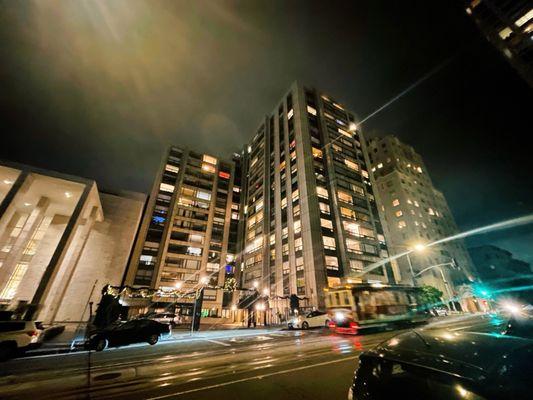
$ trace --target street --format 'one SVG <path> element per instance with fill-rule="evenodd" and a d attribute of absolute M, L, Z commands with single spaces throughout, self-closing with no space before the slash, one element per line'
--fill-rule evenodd
<path fill-rule="evenodd" d="M 28 399 L 71 398 L 164 399 L 168 398 L 197 399 L 214 398 L 249 399 L 285 398 L 306 399 L 344 399 L 356 366 L 358 354 L 402 331 L 394 331 L 347 336 L 335 335 L 324 329 L 301 331 L 274 330 L 240 330 L 200 333 L 194 338 L 164 341 L 154 346 L 136 345 L 94 353 L 84 352 L 20 358 L 3 363 L 0 374 L 0 395 L 1 399 L 22 398 Z M 480 315 L 436 318 L 422 329 L 436 327 L 457 330 L 488 327 L 488 320 Z M 88 369 L 89 362 L 91 367 L 89 376 Z"/>

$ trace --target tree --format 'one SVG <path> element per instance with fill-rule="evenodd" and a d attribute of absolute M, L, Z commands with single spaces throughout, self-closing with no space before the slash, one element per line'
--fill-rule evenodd
<path fill-rule="evenodd" d="M 423 285 L 420 289 L 419 299 L 422 305 L 430 306 L 441 302 L 441 298 L 443 294 L 443 292 L 432 286 L 428 285 Z"/>

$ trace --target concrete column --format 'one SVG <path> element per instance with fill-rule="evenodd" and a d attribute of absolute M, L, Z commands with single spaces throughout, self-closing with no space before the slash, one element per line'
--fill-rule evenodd
<path fill-rule="evenodd" d="M 32 305 L 38 305 L 42 304 L 42 300 L 46 298 L 49 292 L 60 265 L 65 256 L 66 251 L 72 239 L 74 230 L 80 221 L 82 212 L 89 196 L 90 192 L 94 186 L 94 183 L 86 185 L 70 218 L 56 249 L 43 275 L 32 300 Z M 27 315 L 28 320 L 35 316 L 33 315 Z"/>
<path fill-rule="evenodd" d="M 49 199 L 45 197 L 41 197 L 38 203 L 32 211 L 25 222 L 21 232 L 13 244 L 11 249 L 3 264 L 2 268 L 0 270 L 0 282 L 7 283 L 17 264 L 23 256 L 23 252 L 32 238 L 35 232 L 41 223 L 45 215 L 47 209 L 50 203 Z"/>
<path fill-rule="evenodd" d="M 5 197 L 0 204 L 0 220 L 2 219 L 6 211 L 12 202 L 14 198 L 18 192 L 22 187 L 26 181 L 26 179 L 28 176 L 28 171 L 21 171 L 21 172 L 13 184 Z"/>
<path fill-rule="evenodd" d="M 70 284 L 78 263 L 84 250 L 88 240 L 88 238 L 96 220 L 99 208 L 94 205 L 89 216 L 85 221 L 86 224 L 77 226 L 77 239 L 75 245 L 70 254 L 70 256 L 66 261 L 64 266 L 65 272 L 53 299 L 47 303 L 49 310 L 48 314 L 45 320 L 46 323 L 53 323 L 55 320 L 67 290 Z"/>

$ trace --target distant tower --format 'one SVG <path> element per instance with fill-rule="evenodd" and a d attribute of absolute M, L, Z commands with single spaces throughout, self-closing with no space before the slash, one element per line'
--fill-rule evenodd
<path fill-rule="evenodd" d="M 527 82 L 533 88 L 533 6 L 531 0 L 468 0 L 466 4 L 466 11 L 474 20 L 489 41 L 501 51 L 506 58 Z"/>

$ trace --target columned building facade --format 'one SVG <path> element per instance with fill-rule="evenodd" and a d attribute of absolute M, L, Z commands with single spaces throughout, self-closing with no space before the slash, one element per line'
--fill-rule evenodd
<path fill-rule="evenodd" d="M 227 280 L 234 277 L 239 250 L 238 231 L 239 220 L 242 216 L 240 190 L 241 183 L 240 156 L 236 154 L 232 161 L 223 161 L 212 156 L 172 146 L 165 155 L 152 189 L 124 283 L 137 288 L 145 287 L 159 290 L 152 301 L 169 305 L 187 301 L 187 295 L 204 286 L 203 316 L 222 316 L 231 306 L 232 299 L 224 295 L 223 286 Z"/>
<path fill-rule="evenodd" d="M 144 205 L 145 196 L 137 193 L 99 193 L 96 183 L 86 179 L 11 163 L 3 162 L 0 166 L 0 308 L 10 310 L 21 310 L 30 305 L 32 317 L 48 323 L 57 322 L 86 322 L 89 316 L 89 302 L 99 303 L 101 288 L 106 284 L 120 284 Z"/>
<path fill-rule="evenodd" d="M 243 167 L 245 171 L 243 182 L 245 224 L 243 253 L 240 268 L 240 282 L 243 288 L 255 288 L 270 297 L 270 307 L 283 314 L 287 306 L 287 297 L 294 294 L 303 300 L 304 306 L 324 308 L 324 290 L 348 283 L 367 281 L 394 282 L 399 278 L 399 271 L 388 264 L 365 274 L 364 268 L 388 256 L 387 247 L 377 208 L 366 155 L 366 146 L 361 132 L 356 129 L 356 116 L 330 97 L 311 88 L 294 83 L 278 104 L 265 118 L 254 136 L 243 151 Z"/>

